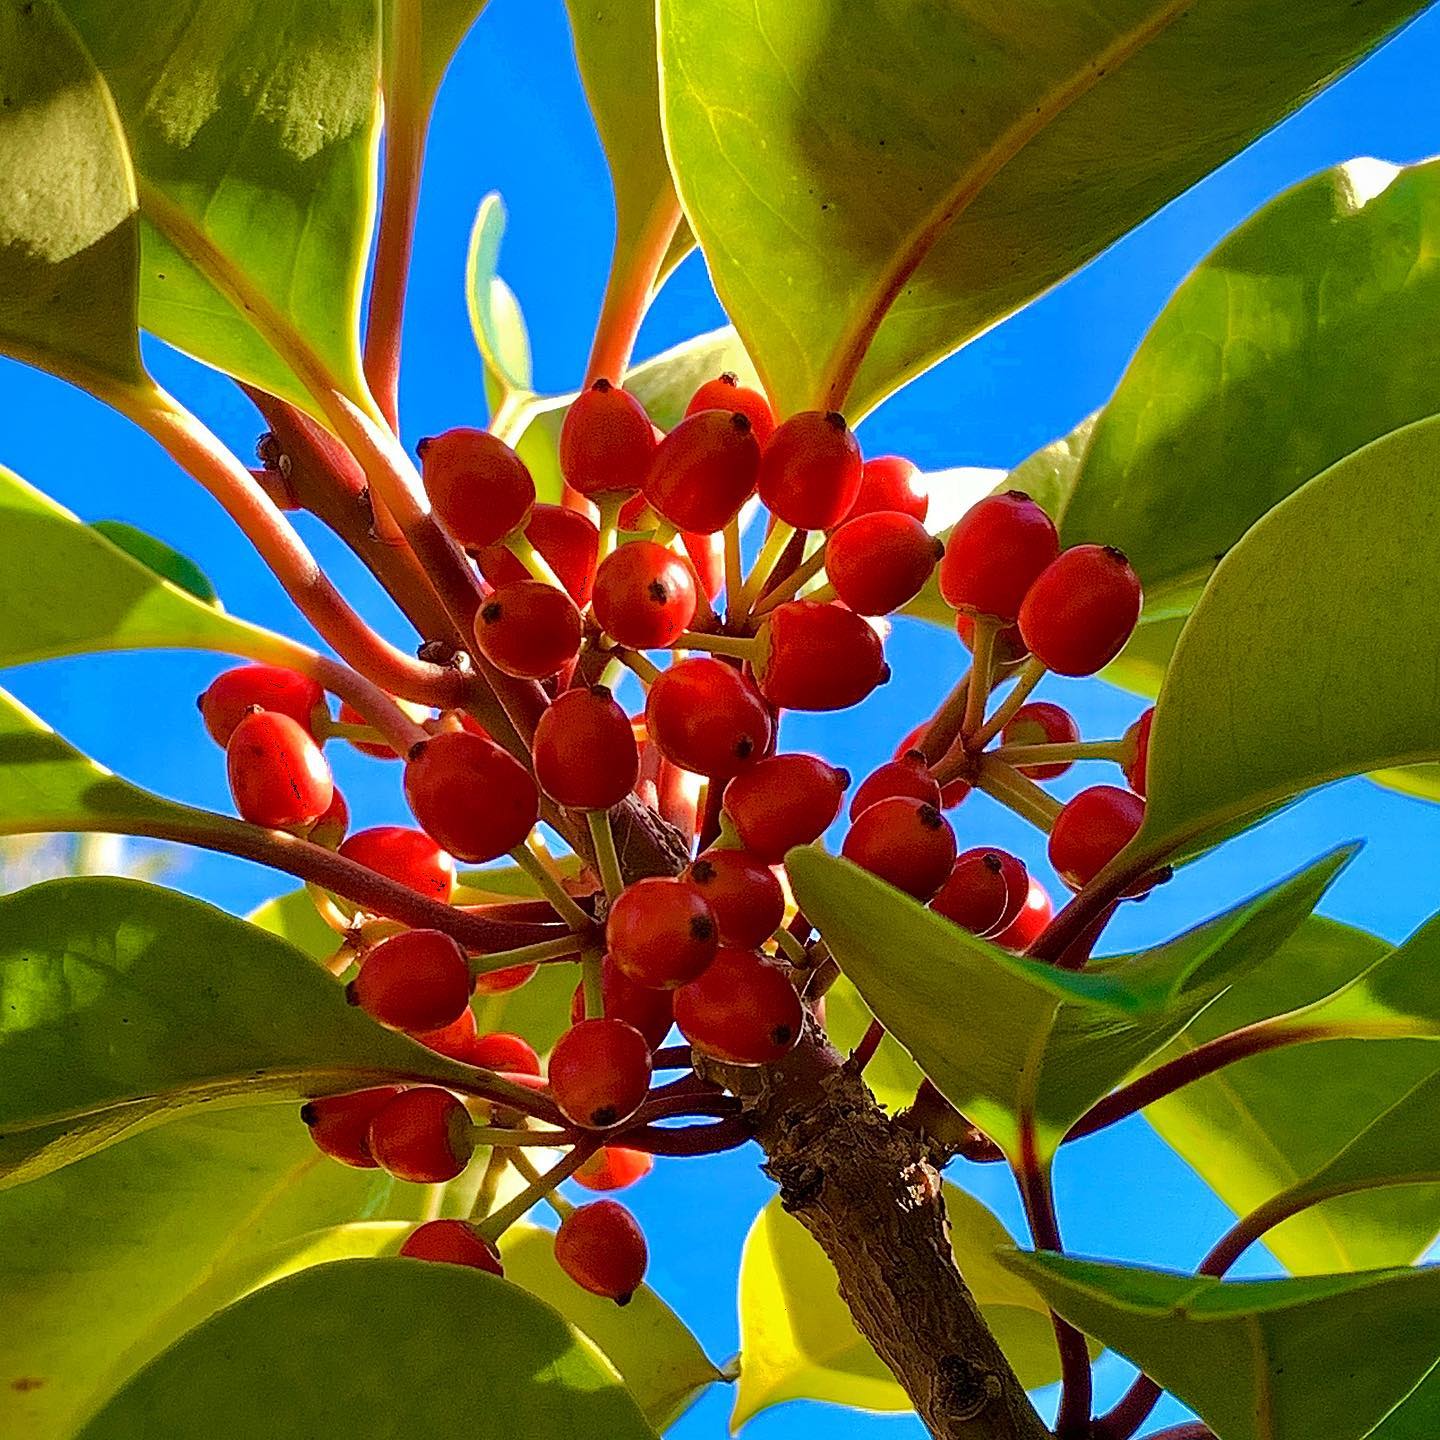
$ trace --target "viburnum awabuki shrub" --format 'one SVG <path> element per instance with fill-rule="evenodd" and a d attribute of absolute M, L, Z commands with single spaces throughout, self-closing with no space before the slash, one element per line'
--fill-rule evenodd
<path fill-rule="evenodd" d="M 487 196 L 472 231 L 465 293 L 490 397 L 421 438 L 398 415 L 402 323 L 428 118 L 442 77 L 484 0 L 191 0 L 0 0 L 0 353 L 68 381 L 130 421 L 217 500 L 318 636 L 296 640 L 231 616 L 194 563 L 126 524 L 87 525 L 6 470 L 0 473 L 0 664 L 157 647 L 226 655 L 198 700 L 126 689 L 126 728 L 210 735 L 235 814 L 187 807 L 119 779 L 0 691 L 0 834 L 102 832 L 178 842 L 255 861 L 301 883 L 245 921 L 139 879 L 54 879 L 0 899 L 0 1433 L 18 1440 L 656 1436 L 709 1386 L 738 1382 L 735 1423 L 787 1398 L 906 1410 L 942 1440 L 1126 1440 L 1161 1422 L 1171 1440 L 1415 1440 L 1440 1435 L 1440 1271 L 1419 1264 L 1440 1223 L 1440 923 L 1395 946 L 1312 913 L 1354 848 L 1305 857 L 1258 894 L 1220 860 L 1218 914 L 1150 949 L 1119 954 L 1106 926 L 1185 867 L 1315 786 L 1356 774 L 1434 802 L 1440 743 L 1440 165 L 1353 161 L 1280 195 L 1202 262 L 1161 313 L 1106 406 L 1009 474 L 925 470 L 872 442 L 866 416 L 902 384 L 1042 294 L 1328 84 L 1426 7 L 1420 0 L 1154 0 L 1002 6 L 975 0 L 571 0 L 574 51 L 613 179 L 617 235 L 587 368 L 564 396 L 536 393 L 519 302 L 496 273 L 504 211 Z M 1141 1112 L 1239 1217 L 1188 1274 L 1067 1255 L 1052 1172 L 1098 1155 L 1077 1142 Z M 740 1263 L 741 1354 L 718 1366 L 645 1280 L 651 1245 L 622 1193 L 659 1169 L 745 1149 L 775 1184 Z M 151 377 L 142 332 L 230 377 L 260 439 L 254 469 Z M 651 298 L 697 245 L 730 324 L 636 365 L 631 354 Z M 411 628 L 384 639 L 301 539 L 323 527 L 353 553 Z M 408 816 L 352 813 L 330 762 L 345 745 L 390 771 Z M 1155 701 L 1123 734 L 1082 735 L 1076 681 L 1097 676 Z M 964 1184 L 982 1164 L 1012 1173 L 1029 1233 L 1015 1240 Z M 467 119 L 477 175 L 497 137 L 522 146 L 497 92 Z M 877 725 L 898 716 L 855 776 L 815 736 Z M 1139 1372 L 1123 1395 L 1097 1404 L 1091 1369 L 1108 1346 Z M 891 627 L 930 621 L 925 668 L 906 673 Z M 1225 1278 L 1261 1240 L 1288 1275 Z M 1421 853 L 1395 883 L 1440 892 L 1440 861 Z M 993 802 L 1036 829 L 1033 876 Z M 116 499 L 162 482 L 125 464 L 105 481 Z M 729 1196 L 695 1186 L 694 1234 Z M 1196 1418 L 1156 1421 L 1166 1394 Z"/>

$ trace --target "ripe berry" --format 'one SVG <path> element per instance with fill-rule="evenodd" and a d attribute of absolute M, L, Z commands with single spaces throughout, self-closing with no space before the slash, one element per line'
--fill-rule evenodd
<path fill-rule="evenodd" d="M 536 504 L 524 532 L 525 536 L 549 565 L 577 605 L 582 607 L 589 602 L 595 580 L 598 557 L 599 531 L 587 515 L 558 505 Z M 495 545 L 479 551 L 475 558 L 486 580 L 497 588 L 531 577 L 521 561 L 504 545 Z"/>
<path fill-rule="evenodd" d="M 654 877 L 639 880 L 626 888 L 616 899 L 608 916 L 606 930 L 609 957 L 627 978 L 639 985 L 657 989 L 672 989 L 697 978 L 711 962 L 719 946 L 718 925 L 707 901 L 697 889 L 678 878 Z"/>
<path fill-rule="evenodd" d="M 941 788 L 940 808 L 948 810 L 956 807 L 966 798 L 972 787 L 965 779 L 957 779 L 946 782 Z M 916 727 L 905 736 L 897 747 L 893 758 L 897 760 L 904 758 L 907 753 L 917 748 L 930 726 L 928 719 Z M 851 815 L 852 821 L 859 812 L 856 811 Z M 918 797 L 929 800 L 928 795 Z"/>
<path fill-rule="evenodd" d="M 401 1256 L 429 1261 L 462 1265 L 503 1276 L 503 1265 L 493 1245 L 479 1233 L 478 1229 L 467 1221 L 456 1219 L 439 1219 L 423 1223 L 406 1238 L 399 1251 Z"/>
<path fill-rule="evenodd" d="M 741 849 L 713 849 L 702 854 L 684 873 L 683 878 L 705 898 L 714 915 L 721 943 L 728 947 L 757 948 L 783 923 L 785 908 L 784 891 L 774 871 L 756 855 Z"/>
<path fill-rule="evenodd" d="M 740 385 L 734 372 L 726 372 L 701 385 L 689 402 L 685 413 L 687 417 L 704 410 L 716 410 L 743 415 L 749 420 L 759 446 L 763 451 L 776 427 L 774 413 L 766 397 L 758 390 Z"/>
<path fill-rule="evenodd" d="M 317 682 L 285 667 L 261 664 L 251 664 L 229 670 L 216 677 L 196 701 L 206 729 L 218 744 L 226 746 L 236 726 L 255 708 L 286 715 L 313 735 L 313 720 L 316 712 L 325 708 L 325 692 Z"/>
<path fill-rule="evenodd" d="M 539 794 L 530 772 L 493 741 L 463 731 L 440 734 L 418 744 L 407 761 L 404 777 L 405 796 L 419 824 L 440 846 L 462 861 L 479 864 L 505 854 L 523 842 L 538 819 Z"/>
<path fill-rule="evenodd" d="M 862 617 L 839 606 L 801 600 L 782 603 L 771 613 L 764 633 L 768 638 L 763 659 L 757 664 L 757 681 L 765 698 L 779 708 L 815 711 L 842 710 L 858 703 L 890 677 L 880 637 Z"/>
<path fill-rule="evenodd" d="M 643 1035 L 627 1022 L 612 1018 L 581 1019 L 560 1037 L 550 1056 L 548 1070 L 551 1092 L 558 1107 L 573 1124 L 588 1128 L 607 1129 L 629 1118 L 639 1107 L 648 1093 L 651 1074 L 651 1050 Z"/>
<path fill-rule="evenodd" d="M 912 516 L 892 511 L 879 511 L 848 519 L 829 536 L 825 553 L 825 572 L 840 601 L 859 614 L 877 616 L 897 610 L 920 593 L 944 550 L 943 542 L 930 535 L 921 522 Z"/>
<path fill-rule="evenodd" d="M 496 437 L 480 429 L 458 427 L 418 442 L 424 485 L 439 520 L 463 548 L 472 550 L 495 544 L 525 525 L 536 497 L 535 487 L 528 468 L 512 448 Z"/>
<path fill-rule="evenodd" d="M 864 461 L 860 491 L 846 519 L 853 519 L 876 511 L 897 511 L 909 515 L 923 523 L 927 517 L 929 504 L 928 481 L 912 462 L 899 456 L 879 456 Z"/>
<path fill-rule="evenodd" d="M 541 716 L 533 738 L 532 755 L 536 778 L 543 790 L 560 805 L 581 810 L 607 810 L 621 801 L 633 788 L 639 776 L 639 753 L 630 719 L 605 687 L 598 686 L 563 691 Z"/>
<path fill-rule="evenodd" d="M 444 903 L 450 903 L 456 884 L 455 860 L 422 831 L 402 826 L 378 826 L 357 832 L 346 839 L 339 849 L 340 854 L 424 895 Z"/>
<path fill-rule="evenodd" d="M 398 753 L 386 742 L 373 742 L 356 739 L 347 739 L 346 743 L 359 752 L 374 758 L 384 760 L 393 760 L 399 758 Z M 365 726 L 369 722 L 347 702 L 341 701 L 338 720 L 347 725 Z"/>
<path fill-rule="evenodd" d="M 766 1064 L 779 1060 L 797 1043 L 804 1023 L 804 1005 L 783 967 L 747 949 L 721 949 L 703 976 L 675 992 L 675 1019 L 680 1031 L 695 1049 L 716 1059 L 738 1064 Z"/>
<path fill-rule="evenodd" d="M 1031 876 L 1028 883 L 1026 899 L 1018 915 L 1003 931 L 994 937 L 996 944 L 1016 952 L 1023 952 L 1029 948 L 1049 924 L 1054 914 L 1054 908 L 1047 892 L 1038 880 Z"/>
<path fill-rule="evenodd" d="M 949 876 L 930 902 L 930 908 L 963 928 L 983 938 L 998 935 L 1021 913 L 1028 892 L 1029 878 L 1023 863 L 1016 857 L 992 848 L 982 847 L 964 852 L 958 856 Z"/>
<path fill-rule="evenodd" d="M 1011 665 L 1025 659 L 1028 653 L 1017 624 L 1004 624 L 993 637 L 992 646 L 993 660 L 1002 665 Z M 973 653 L 974 643 L 975 617 L 973 613 L 962 611 L 956 614 L 956 631 L 963 644 Z"/>
<path fill-rule="evenodd" d="M 471 1064 L 499 1072 L 516 1073 L 539 1076 L 542 1072 L 539 1058 L 532 1046 L 520 1036 L 503 1032 L 496 1032 L 476 1037 L 467 1049 L 466 1060 Z"/>
<path fill-rule="evenodd" d="M 1055 673 L 1082 677 L 1100 670 L 1120 653 L 1138 621 L 1142 600 L 1141 583 L 1121 551 L 1105 546 L 1080 545 L 1063 552 L 1036 580 L 1026 596 L 1019 617 L 1022 636 L 1031 653 Z"/>
<path fill-rule="evenodd" d="M 521 987 L 533 978 L 539 967 L 535 964 L 521 964 L 483 973 L 476 977 L 475 990 L 477 994 L 492 995 L 505 994 Z"/>
<path fill-rule="evenodd" d="M 789 849 L 816 840 L 838 816 L 850 775 L 813 755 L 790 753 L 766 757 L 728 782 L 722 802 L 743 845 L 768 863 L 780 863 Z"/>
<path fill-rule="evenodd" d="M 939 584 L 942 596 L 950 607 L 1014 621 L 1031 584 L 1060 551 L 1055 527 L 1045 510 L 1021 491 L 1010 491 L 986 497 L 964 514 L 951 531 L 939 569 Z"/>
<path fill-rule="evenodd" d="M 349 807 L 339 788 L 334 787 L 331 802 L 326 811 L 310 826 L 305 838 L 312 843 L 328 849 L 336 849 L 344 840 L 350 819 Z"/>
<path fill-rule="evenodd" d="M 1147 792 L 1148 770 L 1148 753 L 1154 710 L 1152 705 L 1127 730 L 1124 735 L 1125 757 L 1122 761 L 1122 768 L 1130 788 L 1143 798 Z"/>
<path fill-rule="evenodd" d="M 957 847 L 953 831 L 940 812 L 930 804 L 906 795 L 882 800 L 866 809 L 853 823 L 843 842 L 841 855 L 895 887 L 923 901 L 930 899 L 947 879 L 955 862 Z"/>
<path fill-rule="evenodd" d="M 481 606 L 475 629 L 476 642 L 482 654 L 503 673 L 521 678 L 542 679 L 554 674 L 578 654 L 584 626 L 578 609 L 565 592 L 537 579 L 522 579 L 497 589 Z"/>
<path fill-rule="evenodd" d="M 705 535 L 682 531 L 680 537 L 684 548 L 707 599 L 713 603 L 724 588 L 723 539 L 717 535 Z"/>
<path fill-rule="evenodd" d="M 696 576 L 689 562 L 665 546 L 643 539 L 622 545 L 599 566 L 592 600 L 595 616 L 603 630 L 622 645 L 641 650 L 667 647 L 692 624 L 698 602 Z"/>
<path fill-rule="evenodd" d="M 879 801 L 897 796 L 909 796 L 938 808 L 942 806 L 942 789 L 931 772 L 922 751 L 911 749 L 879 767 L 857 787 L 849 808 L 849 818 L 853 821 L 865 810 Z"/>
<path fill-rule="evenodd" d="M 645 714 L 649 739 L 669 761 L 681 768 L 717 779 L 728 779 L 767 751 L 773 734 L 770 713 L 761 696 L 739 670 L 711 657 L 691 657 L 670 666 L 651 684 Z"/>
<path fill-rule="evenodd" d="M 1057 816 L 1049 838 L 1048 851 L 1051 863 L 1067 885 L 1078 890 L 1090 881 L 1125 847 L 1138 831 L 1143 820 L 1145 805 L 1140 797 L 1120 787 L 1101 785 L 1081 791 L 1066 804 Z"/>
<path fill-rule="evenodd" d="M 755 491 L 762 454 L 749 420 L 742 414 L 705 409 L 682 420 L 658 445 L 644 477 L 644 493 L 651 508 L 681 531 L 709 535 L 725 528 Z"/>
<path fill-rule="evenodd" d="M 573 1178 L 577 1184 L 590 1191 L 605 1192 L 627 1188 L 649 1174 L 653 1167 L 653 1158 L 649 1153 L 618 1146 L 603 1146 L 588 1158 L 575 1173 Z"/>
<path fill-rule="evenodd" d="M 779 519 L 799 530 L 827 530 L 838 524 L 852 509 L 861 487 L 863 463 L 860 447 L 844 418 L 836 412 L 807 411 L 794 414 L 777 428 L 763 454 L 758 479 L 759 494 L 766 507 Z"/>
<path fill-rule="evenodd" d="M 380 1162 L 371 1154 L 368 1139 L 369 1126 L 375 1115 L 402 1090 L 397 1086 L 384 1086 L 346 1094 L 315 1098 L 301 1107 L 300 1115 L 317 1147 L 326 1155 L 354 1168 L 378 1168 Z"/>
<path fill-rule="evenodd" d="M 575 399 L 564 418 L 559 443 L 559 463 L 566 483 L 587 497 L 610 492 L 630 491 L 639 487 L 656 444 L 653 425 L 640 401 L 602 377 Z"/>
<path fill-rule="evenodd" d="M 359 975 L 346 987 L 347 999 L 387 1027 L 404 1031 L 430 1032 L 453 1023 L 467 1009 L 473 984 L 466 954 L 453 939 L 437 930 L 405 930 L 372 947 L 364 957 Z"/>
<path fill-rule="evenodd" d="M 623 1021 L 639 1031 L 652 1049 L 660 1045 L 673 1024 L 672 992 L 640 986 L 626 977 L 608 954 L 601 963 L 603 1011 L 606 1018 Z M 584 985 L 577 985 L 572 998 L 570 1017 L 573 1026 L 585 1019 Z"/>
<path fill-rule="evenodd" d="M 470 1063 L 470 1051 L 477 1037 L 477 1024 L 474 1011 L 467 1007 L 452 1023 L 434 1030 L 412 1033 L 410 1038 L 430 1049 L 449 1058 Z"/>
<path fill-rule="evenodd" d="M 255 710 L 236 725 L 227 743 L 227 771 L 231 792 L 240 815 L 249 822 L 271 828 L 307 827 L 327 811 L 333 798 L 333 782 L 327 761 L 307 730 L 286 714 Z"/>
<path fill-rule="evenodd" d="M 1036 701 L 1023 705 L 1005 726 L 1002 732 L 1002 744 L 1007 745 L 1075 744 L 1080 738 L 1079 727 L 1068 711 L 1053 703 Z M 1055 779 L 1072 767 L 1070 760 L 1050 763 L 1016 766 L 1021 773 L 1037 780 Z"/>
<path fill-rule="evenodd" d="M 649 1255 L 644 1237 L 636 1220 L 624 1206 L 613 1200 L 600 1200 L 575 1208 L 562 1222 L 555 1236 L 555 1255 L 558 1265 L 583 1289 L 622 1305 L 627 1303 L 644 1279 Z"/>
<path fill-rule="evenodd" d="M 431 1085 L 404 1090 L 380 1109 L 369 1125 L 369 1147 L 375 1159 L 391 1174 L 414 1183 L 441 1183 L 455 1178 L 465 1169 L 474 1148 L 472 1123 L 463 1103 L 448 1091 Z"/>

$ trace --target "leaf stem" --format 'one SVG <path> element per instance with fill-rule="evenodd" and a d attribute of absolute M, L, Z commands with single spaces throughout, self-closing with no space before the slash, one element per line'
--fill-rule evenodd
<path fill-rule="evenodd" d="M 593 921 L 564 888 L 562 876 L 555 869 L 548 853 L 533 832 L 525 842 L 511 851 L 510 855 L 536 884 L 562 921 L 576 934 L 585 934 L 593 928 Z"/>
<path fill-rule="evenodd" d="M 1045 665 L 1032 655 L 1026 659 L 1019 672 L 1012 690 L 992 714 L 967 740 L 968 749 L 979 751 L 1000 733 L 1028 699 L 1047 672 Z"/>
<path fill-rule="evenodd" d="M 584 385 L 586 389 L 597 379 L 604 378 L 620 386 L 629 365 L 638 333 L 649 303 L 653 287 L 682 216 L 673 189 L 666 185 L 665 193 L 648 213 L 631 240 L 624 216 L 617 216 L 617 230 L 609 277 L 597 325 Z"/>
<path fill-rule="evenodd" d="M 975 782 L 978 787 L 1044 832 L 1049 833 L 1063 807 L 1057 799 L 1006 763 L 988 754 L 980 756 Z"/>
<path fill-rule="evenodd" d="M 778 948 L 796 969 L 808 969 L 811 963 L 810 957 L 803 944 L 782 925 L 772 936 Z"/>

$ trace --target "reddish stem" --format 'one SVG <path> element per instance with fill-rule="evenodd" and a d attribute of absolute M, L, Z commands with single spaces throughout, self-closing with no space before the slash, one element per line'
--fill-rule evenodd
<path fill-rule="evenodd" d="M 617 218 L 617 232 L 612 264 L 585 379 L 586 387 L 601 377 L 619 385 L 624 379 L 656 279 L 681 218 L 679 204 L 672 190 L 668 192 L 647 216 L 630 244 L 622 216 Z"/>
<path fill-rule="evenodd" d="M 611 1142 L 655 1155 L 684 1157 L 713 1155 L 737 1148 L 753 1138 L 748 1124 L 742 1117 L 731 1117 L 718 1122 L 676 1127 L 646 1126 L 623 1133 Z"/>
<path fill-rule="evenodd" d="M 872 1019 L 867 1029 L 849 1057 L 848 1063 L 858 1073 L 862 1073 L 874 1056 L 885 1035 L 885 1028 L 878 1020 Z"/>

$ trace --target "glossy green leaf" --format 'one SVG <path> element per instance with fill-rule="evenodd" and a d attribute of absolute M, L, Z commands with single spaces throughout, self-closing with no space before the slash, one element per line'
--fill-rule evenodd
<path fill-rule="evenodd" d="M 143 211 L 140 316 L 144 327 L 189 354 L 304 406 L 314 403 L 265 330 L 278 329 L 309 353 L 332 383 L 359 402 L 366 396 L 359 353 L 359 309 L 373 207 L 375 130 L 378 116 L 379 26 L 375 0 L 296 6 L 292 0 L 197 0 L 179 9 L 167 0 L 60 0 L 110 87 L 130 144 Z"/>
<path fill-rule="evenodd" d="M 1025 1126 L 1033 1126 L 1038 1154 L 1050 1155 L 1066 1131 L 1096 1101 L 1159 1050 L 1239 977 L 1260 963 L 1309 914 L 1350 853 L 1336 852 L 1254 899 L 1152 951 L 1107 959 L 1078 974 L 1011 955 L 960 929 L 859 868 L 809 847 L 789 851 L 786 864 L 798 902 L 826 940 L 841 968 L 876 1016 L 948 1099 L 1013 1157 Z"/>
<path fill-rule="evenodd" d="M 338 984 L 293 947 L 234 917 L 177 893 L 131 880 L 87 878 L 52 881 L 0 899 L 0 1188 L 47 1173 L 125 1137 L 197 1109 L 341 1092 L 398 1077 L 466 1085 L 474 1073 L 374 1023 L 345 1002 Z"/>
<path fill-rule="evenodd" d="M 1290 0 L 1125 0 L 1105 6 L 1038 0 L 1004 6 L 968 0 L 927 8 L 919 30 L 914 8 L 811 0 L 762 0 L 740 11 L 727 0 L 660 0 L 663 103 L 670 156 L 687 216 L 705 252 L 718 294 L 748 345 L 781 412 L 843 401 L 860 416 L 910 377 L 1031 301 L 1276 123 L 1424 7 L 1420 0 L 1314 0 L 1298 29 Z"/>
<path fill-rule="evenodd" d="M 1124 1355 L 1198 1413 L 1221 1440 L 1273 1440 L 1322 1435 L 1328 1440 L 1360 1440 L 1427 1375 L 1440 1351 L 1440 1266 L 1268 1281 L 1227 1282 L 1042 1254 L 1010 1253 L 1004 1263 L 1034 1283 L 1063 1317 Z"/>
<path fill-rule="evenodd" d="M 1370 1440 L 1431 1440 L 1440 1430 L 1440 1365 L 1436 1365 L 1417 1388 L 1370 1433 Z"/>
<path fill-rule="evenodd" d="M 1280 1048 L 1239 1062 L 1182 1088 L 1143 1111 L 1148 1121 L 1238 1215 L 1244 1215 L 1325 1166 L 1440 1063 L 1430 1044 L 1419 1040 L 1378 1044 L 1363 1039 Z M 1239 979 L 1192 1023 L 1160 1057 L 1167 1060 L 1244 1026 L 1312 1003 L 1338 991 L 1389 951 L 1374 935 L 1312 916 L 1257 970 Z M 1406 1264 L 1423 1252 L 1438 1223 L 1434 1196 L 1397 1189 L 1354 1196 L 1313 1209 L 1270 1231 L 1264 1243 L 1287 1268 L 1297 1274 Z"/>
<path fill-rule="evenodd" d="M 1440 161 L 1400 168 L 1367 158 L 1328 170 L 1274 200 L 1212 252 L 1182 285 L 1150 330 L 1115 393 L 1099 415 L 1061 525 L 1063 543 L 1109 543 L 1125 551 L 1146 586 L 1147 607 L 1155 614 L 1195 596 L 1217 562 L 1263 514 L 1314 476 L 1379 436 L 1436 413 L 1440 403 L 1429 377 L 1440 360 Z M 1404 364 L 1375 366 L 1376 355 L 1404 355 Z"/>
<path fill-rule="evenodd" d="M 857 1329 L 838 1292 L 835 1273 L 823 1251 L 799 1221 L 786 1213 L 777 1197 L 768 1202 L 754 1222 L 745 1243 L 738 1280 L 742 1364 L 731 1423 L 735 1430 L 765 1410 L 793 1399 L 813 1399 L 866 1410 L 899 1411 L 912 1409 L 911 1401 Z M 995 1255 L 1014 1243 L 1007 1230 L 982 1202 L 947 1182 L 945 1197 L 956 1261 L 987 1322 L 1023 1383 L 1032 1389 L 1055 1381 L 1060 1368 L 1048 1306 L 1034 1288 L 1001 1265 Z"/>
<path fill-rule="evenodd" d="M 79 1420 L 123 1380 L 182 1333 L 245 1291 L 236 1271 L 279 1248 L 295 1250 L 299 1236 L 371 1212 L 394 1184 L 383 1172 L 353 1170 L 328 1160 L 316 1150 L 292 1106 L 268 1106 L 188 1116 L 0 1195 L 0 1228 L 7 1240 L 0 1254 L 0 1308 L 26 1322 L 0 1328 L 0 1433 L 32 1440 L 68 1440 Z"/>
<path fill-rule="evenodd" d="M 52 371 L 89 388 L 109 389 L 147 384 L 138 349 L 137 310 L 139 245 L 136 198 L 123 135 L 104 83 L 75 34 L 51 0 L 0 0 L 0 181 L 0 352 Z"/>
<path fill-rule="evenodd" d="M 924 1073 L 897 1040 L 887 1032 L 864 1071 L 864 1079 L 875 1098 L 894 1114 L 912 1103 Z M 843 1053 L 853 1050 L 865 1034 L 873 1018 L 869 1009 L 852 983 L 842 974 L 825 994 L 825 1030 L 833 1044 Z"/>
<path fill-rule="evenodd" d="M 333 957 L 340 939 L 319 914 L 308 890 L 302 887 L 263 903 L 246 917 L 250 922 L 268 933 L 276 936 L 308 955 L 317 962 L 324 962 Z"/>
<path fill-rule="evenodd" d="M 119 549 L 163 579 L 205 604 L 219 607 L 218 593 L 198 564 L 155 537 L 127 523 L 114 520 L 91 521 L 90 528 Z"/>
<path fill-rule="evenodd" d="M 133 1378 L 82 1430 L 77 1440 L 149 1440 L 160 1435 L 205 1435 L 212 1440 L 252 1440 L 258 1435 L 294 1440 L 344 1434 L 354 1440 L 393 1440 L 397 1414 L 412 1435 L 448 1435 L 462 1416 L 465 1432 L 476 1440 L 571 1440 L 580 1433 L 622 1440 L 653 1440 L 653 1432 L 611 1368 L 572 1326 L 516 1285 L 464 1267 L 390 1258 L 349 1260 L 311 1268 L 256 1292 L 193 1330 Z M 358 1317 L 382 1317 L 385 1323 L 357 1323 Z"/>
<path fill-rule="evenodd" d="M 1440 419 L 1430 419 L 1384 437 L 1343 460 L 1272 510 L 1228 553 L 1184 628 L 1159 697 L 1150 746 L 1147 813 L 1140 833 L 1116 868 L 1147 868 L 1158 859 L 1189 855 L 1298 793 L 1348 774 L 1440 758 L 1440 687 L 1430 683 L 1440 652 L 1432 620 L 1440 610 L 1440 571 L 1432 547 L 1417 540 L 1440 532 Z"/>
<path fill-rule="evenodd" d="M 482 198 L 473 223 L 467 253 L 466 278 L 466 299 L 471 326 L 485 369 L 486 385 L 492 404 L 498 405 L 509 395 L 532 395 L 533 371 L 528 333 L 517 299 L 498 273 L 499 254 L 506 221 L 503 201 L 496 191 Z"/>

